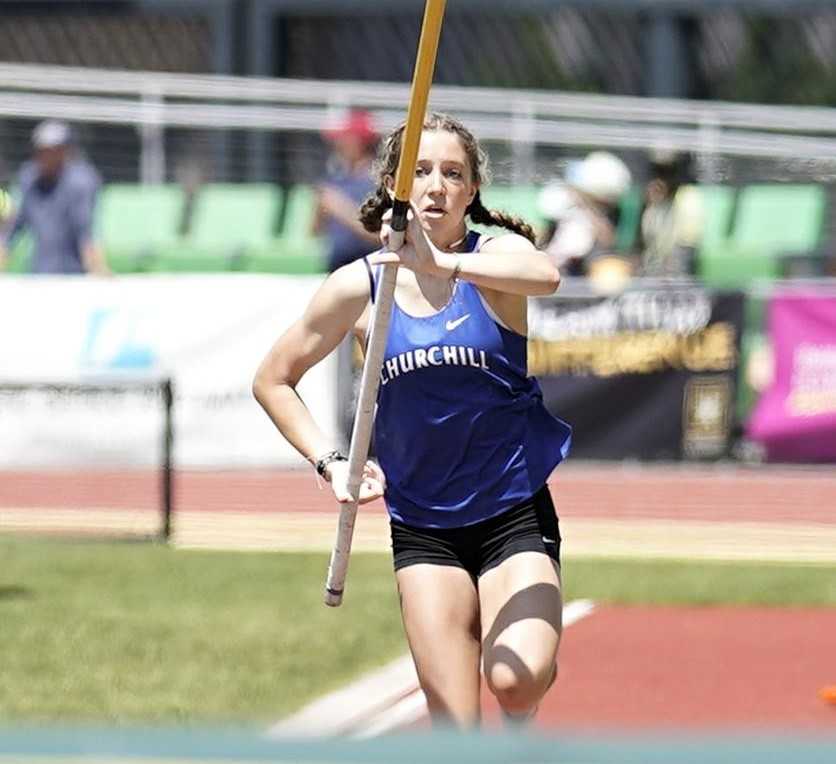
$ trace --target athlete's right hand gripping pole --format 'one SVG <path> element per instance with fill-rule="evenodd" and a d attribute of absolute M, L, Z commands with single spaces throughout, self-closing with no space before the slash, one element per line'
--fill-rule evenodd
<path fill-rule="evenodd" d="M 367 458 L 382 363 L 387 339 L 398 266 L 388 263 L 384 268 L 375 302 L 349 453 L 349 472 L 348 491 L 355 501 L 341 506 L 337 535 L 330 562 L 324 600 L 328 606 L 339 606 L 342 600 L 357 510 L 357 499 Z M 415 167 L 437 52 L 446 0 L 427 0 L 418 50 L 406 123 L 396 176 L 391 227 L 388 249 L 395 252 L 403 244 Z"/>

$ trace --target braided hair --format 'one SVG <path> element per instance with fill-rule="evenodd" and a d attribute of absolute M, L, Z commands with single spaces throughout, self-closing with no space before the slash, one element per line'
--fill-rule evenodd
<path fill-rule="evenodd" d="M 374 174 L 377 184 L 375 191 L 366 199 L 361 207 L 359 219 L 366 230 L 376 234 L 381 228 L 383 215 L 393 205 L 386 183 L 387 178 L 393 178 L 397 170 L 405 124 L 402 124 L 393 131 L 383 143 L 374 166 Z M 459 121 L 448 115 L 437 113 L 430 113 L 424 122 L 423 129 L 452 132 L 458 136 L 466 153 L 473 177 L 472 181 L 480 186 L 488 182 L 487 156 L 472 133 Z M 475 224 L 501 227 L 521 235 L 535 243 L 535 234 L 532 226 L 519 217 L 507 213 L 486 208 L 481 199 L 481 194 L 479 190 L 465 212 Z"/>

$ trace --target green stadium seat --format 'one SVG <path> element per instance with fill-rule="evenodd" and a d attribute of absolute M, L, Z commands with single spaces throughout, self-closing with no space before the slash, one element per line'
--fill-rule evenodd
<path fill-rule="evenodd" d="M 823 188 L 816 185 L 771 184 L 750 186 L 741 190 L 733 233 L 733 241 L 737 248 L 759 254 L 763 251 L 771 254 L 807 252 L 816 248 L 820 240 L 827 197 Z"/>
<path fill-rule="evenodd" d="M 187 247 L 173 244 L 157 253 L 146 265 L 146 269 L 150 272 L 159 273 L 207 273 L 224 272 L 232 269 L 230 256 L 214 252 L 196 251 Z"/>
<path fill-rule="evenodd" d="M 324 248 L 317 251 L 288 253 L 278 244 L 279 248 L 254 253 L 244 256 L 241 260 L 239 269 L 246 272 L 304 275 L 324 273 L 327 269 Z"/>
<path fill-rule="evenodd" d="M 98 240 L 102 243 L 106 258 L 112 270 L 123 273 L 143 270 L 151 254 L 167 244 L 177 239 L 182 222 L 185 199 L 182 189 L 175 185 L 159 185 L 109 184 L 102 189 L 97 207 L 96 218 L 96 231 Z"/>
<path fill-rule="evenodd" d="M 533 226 L 538 234 L 542 232 L 546 224 L 546 220 L 538 208 L 538 198 L 541 190 L 539 186 L 531 185 L 509 186 L 497 186 L 489 185 L 484 188 L 481 193 L 484 206 L 488 208 L 501 211 L 522 217 L 528 223 Z"/>
<path fill-rule="evenodd" d="M 699 186 L 703 212 L 702 230 L 697 259 L 697 273 L 708 286 L 723 287 L 736 285 L 739 277 L 735 268 L 729 261 L 728 253 L 730 248 L 729 237 L 734 215 L 737 190 L 733 187 L 716 185 Z M 749 263 L 743 263 L 744 273 Z M 749 277 L 744 274 L 744 280 Z"/>
<path fill-rule="evenodd" d="M 311 231 L 317 204 L 316 190 L 313 186 L 298 184 L 290 188 L 287 193 L 286 201 L 281 232 L 281 238 L 303 240 L 311 237 Z"/>
<path fill-rule="evenodd" d="M 643 203 L 643 196 L 640 188 L 631 188 L 620 198 L 618 224 L 616 229 L 615 248 L 620 253 L 630 253 L 635 249 L 641 223 L 641 218 Z"/>
<path fill-rule="evenodd" d="M 8 257 L 6 265 L 6 272 L 13 274 L 29 273 L 33 249 L 33 241 L 30 233 L 24 229 L 16 238 L 8 253 Z M 20 188 L 15 185 L 5 189 L 0 188 L 0 192 L 8 195 L 4 201 L 7 205 L 11 201 L 10 207 L 5 211 L 7 218 L 2 221 L 3 225 L 11 224 L 12 212 L 19 208 L 20 200 Z"/>
<path fill-rule="evenodd" d="M 30 267 L 33 251 L 33 240 L 31 236 L 28 232 L 22 232 L 15 240 L 8 254 L 8 260 L 6 266 L 6 272 L 12 274 L 24 274 L 30 272 Z"/>
<path fill-rule="evenodd" d="M 198 247 L 242 249 L 267 244 L 274 236 L 281 198 L 281 188 L 271 184 L 215 184 L 204 187 L 197 195 L 189 236 L 190 242 Z"/>
<path fill-rule="evenodd" d="M 767 253 L 759 254 L 737 250 L 732 243 L 719 245 L 715 248 L 704 248 L 700 251 L 698 263 L 698 274 L 707 286 L 722 289 L 746 289 L 755 279 L 774 279 L 781 276 L 782 267 L 779 259 Z"/>
<path fill-rule="evenodd" d="M 757 401 L 758 395 L 751 385 L 747 373 L 749 363 L 753 353 L 761 350 L 766 342 L 766 309 L 768 301 L 764 296 L 747 293 L 745 297 L 744 310 L 744 323 L 741 340 L 741 355 L 739 364 L 736 409 L 738 422 L 745 422 L 748 418 Z"/>
<path fill-rule="evenodd" d="M 731 234 L 727 239 L 707 243 L 700 250 L 700 274 L 708 285 L 731 288 L 744 288 L 757 278 L 777 278 L 783 276 L 785 265 L 782 256 L 814 251 L 817 247 L 821 237 L 826 204 L 825 190 L 817 185 L 764 184 L 749 186 L 740 191 Z"/>
<path fill-rule="evenodd" d="M 288 189 L 280 235 L 269 247 L 270 253 L 265 256 L 294 257 L 304 258 L 312 253 L 316 257 L 325 250 L 325 240 L 311 233 L 317 206 L 316 190 L 312 185 L 298 184 Z"/>
<path fill-rule="evenodd" d="M 725 241 L 729 236 L 735 207 L 736 191 L 733 187 L 713 185 L 702 185 L 698 187 L 700 195 L 703 215 L 700 247 L 711 248 Z"/>
<path fill-rule="evenodd" d="M 271 184 L 212 184 L 204 187 L 197 193 L 187 235 L 158 249 L 152 267 L 156 271 L 189 272 L 210 272 L 236 269 L 236 261 L 251 251 L 266 245 L 272 240 L 281 198 L 281 189 Z"/>
<path fill-rule="evenodd" d="M 233 264 L 233 269 L 251 272 L 278 273 L 319 273 L 325 271 L 325 255 L 326 243 L 324 238 L 312 235 L 311 231 L 317 204 L 315 187 L 304 184 L 299 184 L 289 188 L 284 195 L 285 202 L 278 236 L 250 250 Z"/>

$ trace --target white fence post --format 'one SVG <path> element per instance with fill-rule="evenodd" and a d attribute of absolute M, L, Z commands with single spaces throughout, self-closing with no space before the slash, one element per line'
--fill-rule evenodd
<path fill-rule="evenodd" d="M 162 91 L 157 86 L 143 90 L 141 97 L 141 123 L 139 127 L 141 145 L 140 158 L 140 183 L 145 184 L 160 184 L 165 181 L 166 171 L 164 136 L 164 104 Z"/>

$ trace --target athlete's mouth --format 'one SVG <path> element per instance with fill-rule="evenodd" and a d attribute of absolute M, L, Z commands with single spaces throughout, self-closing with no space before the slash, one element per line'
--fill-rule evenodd
<path fill-rule="evenodd" d="M 424 209 L 423 212 L 424 214 L 437 215 L 446 214 L 446 210 L 440 206 L 431 206 Z"/>

